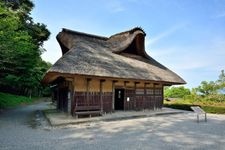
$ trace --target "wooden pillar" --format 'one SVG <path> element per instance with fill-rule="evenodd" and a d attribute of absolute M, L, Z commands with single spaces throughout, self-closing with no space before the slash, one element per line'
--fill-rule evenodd
<path fill-rule="evenodd" d="M 136 95 L 137 84 L 141 83 L 139 82 L 134 82 L 134 95 L 135 93 L 134 98 L 134 107 L 137 111 L 137 107 L 136 109 L 137 106 L 137 102 Z"/>
<path fill-rule="evenodd" d="M 156 100 L 155 89 L 156 91 L 155 87 L 155 83 L 153 83 L 153 90 L 154 102 L 153 110 L 155 110 Z"/>
<path fill-rule="evenodd" d="M 89 106 L 89 92 L 90 88 L 89 90 L 90 86 L 90 83 L 91 79 L 89 78 L 87 78 L 86 87 L 86 94 L 87 106 Z"/>
<path fill-rule="evenodd" d="M 71 114 L 74 115 L 74 108 L 76 107 L 75 98 L 75 93 L 76 95 L 75 90 L 75 84 L 76 86 L 75 82 L 75 78 L 74 76 L 72 83 L 72 97 L 71 101 L 72 99 L 71 104 Z"/>
<path fill-rule="evenodd" d="M 112 83 L 112 109 L 114 112 L 115 108 L 115 83 L 119 81 L 115 80 L 113 80 Z"/>
<path fill-rule="evenodd" d="M 154 96 L 155 102 L 155 106 L 154 110 L 155 108 L 158 109 L 159 107 L 159 103 L 157 99 L 156 98 L 157 95 L 158 97 L 158 94 L 156 95 L 156 85 L 160 85 L 158 83 L 154 83 L 153 85 L 154 89 Z"/>
<path fill-rule="evenodd" d="M 127 94 L 126 88 L 126 84 L 130 82 L 128 81 L 124 81 L 124 111 L 126 107 L 125 103 L 126 104 L 127 99 L 127 95 L 126 92 Z M 129 109 L 129 105 L 127 105 L 128 108 L 126 109 Z"/>
<path fill-rule="evenodd" d="M 103 113 L 103 91 L 102 93 L 103 89 L 103 82 L 105 82 L 105 80 L 100 80 L 100 99 L 101 111 L 102 115 Z"/>
<path fill-rule="evenodd" d="M 67 112 L 68 114 L 72 114 L 71 108 L 72 110 L 71 104 L 72 106 L 72 102 L 73 96 L 72 98 L 73 94 L 72 81 L 66 81 L 68 82 L 68 86 L 67 99 L 68 99 L 67 106 Z"/>
<path fill-rule="evenodd" d="M 143 105 L 143 109 L 146 109 L 147 105 L 147 102 L 146 104 L 147 100 L 147 96 L 146 85 L 150 83 L 144 83 L 144 92 Z"/>

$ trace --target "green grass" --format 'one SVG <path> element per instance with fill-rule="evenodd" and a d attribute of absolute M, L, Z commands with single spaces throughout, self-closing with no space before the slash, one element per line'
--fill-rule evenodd
<path fill-rule="evenodd" d="M 178 99 L 180 100 L 168 101 L 164 101 L 164 106 L 167 107 L 178 109 L 187 110 L 191 110 L 190 106 L 200 106 L 204 111 L 208 113 L 225 114 L 225 102 L 221 102 L 209 101 L 205 100 L 199 101 L 188 100 Z"/>
<path fill-rule="evenodd" d="M 0 109 L 9 108 L 15 107 L 19 105 L 24 105 L 29 104 L 35 101 L 36 99 L 37 101 L 37 98 L 33 98 L 31 99 L 27 97 L 23 96 L 19 96 L 6 93 L 4 93 L 0 92 Z"/>

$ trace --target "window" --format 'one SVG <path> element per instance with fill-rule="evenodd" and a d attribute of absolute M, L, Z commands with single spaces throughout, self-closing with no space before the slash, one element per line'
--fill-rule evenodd
<path fill-rule="evenodd" d="M 146 94 L 149 95 L 153 95 L 154 93 L 154 89 L 146 89 Z"/>
<path fill-rule="evenodd" d="M 155 89 L 155 95 L 162 95 L 162 89 Z"/>
<path fill-rule="evenodd" d="M 144 89 L 136 89 L 136 95 L 144 95 Z"/>

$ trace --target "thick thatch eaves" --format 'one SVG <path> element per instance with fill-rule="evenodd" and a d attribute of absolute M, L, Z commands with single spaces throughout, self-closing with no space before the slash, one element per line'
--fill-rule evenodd
<path fill-rule="evenodd" d="M 151 81 L 167 83 L 172 84 L 184 84 L 185 82 L 182 78 L 164 66 L 159 63 L 151 57 L 146 54 L 144 46 L 144 41 L 145 33 L 142 29 L 138 28 L 134 28 L 134 29 L 114 35 L 108 38 L 69 30 L 68 29 L 64 29 L 57 35 L 57 39 L 60 44 L 62 49 L 63 55 L 48 71 L 44 77 L 43 82 L 47 83 L 51 82 L 59 76 L 63 76 L 65 74 L 72 74 L 91 76 L 102 77 L 117 78 L 139 80 Z M 54 73 L 54 77 L 50 76 Z"/>

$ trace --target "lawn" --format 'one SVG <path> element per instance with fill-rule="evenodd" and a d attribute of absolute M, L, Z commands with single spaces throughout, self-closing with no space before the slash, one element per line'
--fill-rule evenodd
<path fill-rule="evenodd" d="M 205 112 L 210 113 L 221 114 L 225 114 L 225 102 L 217 102 L 213 101 L 201 100 L 195 101 L 187 99 L 183 100 L 185 99 L 177 99 L 179 100 L 174 100 L 170 101 L 164 100 L 164 106 L 167 107 L 178 109 L 188 110 L 192 110 L 189 108 L 192 106 L 200 106 Z"/>
<path fill-rule="evenodd" d="M 35 101 L 36 99 L 37 101 L 37 98 L 33 98 L 31 99 L 27 97 L 23 96 L 19 96 L 6 93 L 4 93 L 0 92 L 0 109 L 7 108 L 11 108 L 16 106 L 21 105 L 29 104 Z"/>

